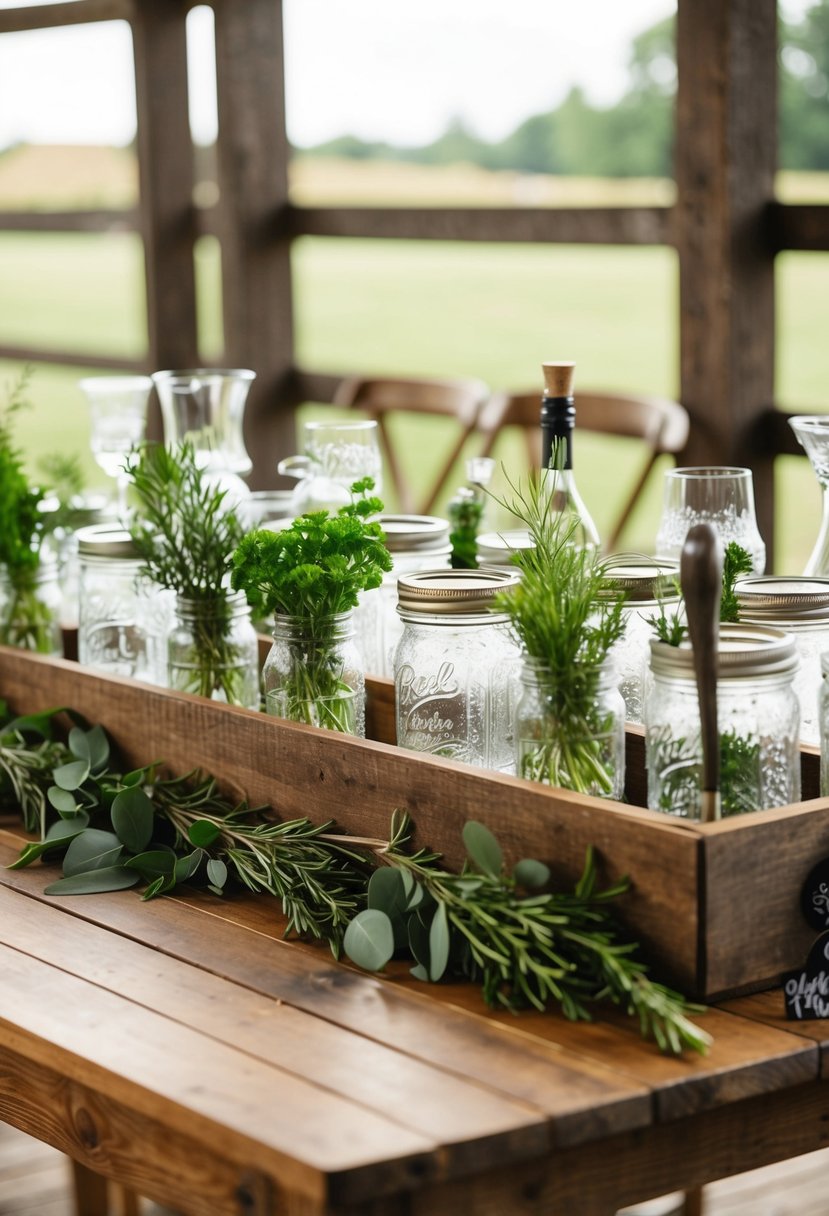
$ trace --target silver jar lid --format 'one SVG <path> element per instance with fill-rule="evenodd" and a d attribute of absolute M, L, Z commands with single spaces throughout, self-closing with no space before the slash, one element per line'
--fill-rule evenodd
<path fill-rule="evenodd" d="M 800 576 L 757 576 L 739 580 L 735 588 L 740 616 L 748 620 L 791 624 L 825 621 L 829 624 L 829 578 L 819 578 Z"/>
<path fill-rule="evenodd" d="M 385 535 L 385 544 L 390 553 L 411 552 L 427 552 L 451 548 L 449 541 L 449 522 L 441 517 L 407 514 L 384 514 L 378 517 L 378 521 Z"/>
<path fill-rule="evenodd" d="M 780 629 L 760 624 L 739 623 L 720 625 L 717 663 L 718 679 L 737 679 L 795 672 L 799 663 L 794 637 Z M 695 679 L 692 646 L 687 638 L 678 646 L 673 646 L 653 638 L 650 643 L 651 655 L 651 668 L 654 674 L 691 680 Z"/>
<path fill-rule="evenodd" d="M 536 548 L 531 535 L 525 528 L 498 532 L 483 533 L 476 538 L 476 556 L 480 566 L 512 569 L 514 565 L 514 554 Z"/>
<path fill-rule="evenodd" d="M 81 528 L 76 534 L 79 556 L 84 557 L 123 559 L 127 560 L 138 558 L 130 533 L 125 529 L 116 524 L 103 524 Z"/>
<path fill-rule="evenodd" d="M 666 559 L 651 558 L 634 554 L 619 554 L 606 564 L 606 581 L 610 589 L 623 591 L 627 603 L 641 603 L 660 600 L 671 602 L 679 600 L 680 593 L 676 585 L 679 575 L 679 564 Z"/>
<path fill-rule="evenodd" d="M 520 577 L 518 573 L 492 568 L 476 570 L 441 570 L 423 571 L 398 578 L 398 591 L 399 609 L 416 614 L 448 616 L 485 614 L 490 615 L 494 598 L 499 591 L 506 590 L 518 584 Z"/>

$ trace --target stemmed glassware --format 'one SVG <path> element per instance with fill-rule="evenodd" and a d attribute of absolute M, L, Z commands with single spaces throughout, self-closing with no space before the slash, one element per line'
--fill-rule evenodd
<path fill-rule="evenodd" d="M 689 529 L 697 523 L 708 523 L 715 528 L 724 547 L 734 540 L 751 555 L 755 576 L 765 572 L 766 549 L 756 521 L 752 474 L 750 469 L 725 466 L 702 466 L 669 470 L 665 475 L 663 509 L 656 539 L 656 554 L 659 559 L 678 561 Z"/>
<path fill-rule="evenodd" d="M 823 498 L 822 520 L 816 542 L 804 571 L 805 576 L 829 576 L 829 417 L 818 415 L 806 415 L 789 418 L 789 423 L 809 459 L 821 487 Z"/>
<path fill-rule="evenodd" d="M 105 473 L 116 481 L 118 514 L 122 517 L 127 513 L 127 489 L 129 482 L 126 462 L 130 452 L 142 440 L 145 431 L 148 396 L 154 384 L 148 376 L 104 376 L 81 379 L 79 386 L 88 399 L 91 420 L 90 447 L 95 460 Z"/>

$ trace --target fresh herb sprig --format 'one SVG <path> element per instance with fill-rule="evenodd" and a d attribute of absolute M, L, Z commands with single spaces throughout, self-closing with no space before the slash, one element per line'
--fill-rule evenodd
<path fill-rule="evenodd" d="M 610 726 L 597 698 L 603 670 L 612 648 L 624 633 L 623 596 L 614 589 L 607 565 L 592 548 L 579 548 L 574 542 L 577 522 L 563 514 L 538 477 L 532 477 L 517 485 L 507 478 L 513 497 L 495 500 L 525 525 L 534 545 L 516 555 L 515 561 L 523 576 L 517 587 L 497 596 L 497 608 L 506 613 L 535 669 L 543 710 L 536 739 L 522 741 L 518 773 L 531 779 L 588 793 L 610 794 L 616 777 L 605 755 L 602 740 Z"/>
<path fill-rule="evenodd" d="M 477 569 L 477 538 L 484 512 L 485 504 L 480 492 L 468 486 L 462 486 L 448 504 L 447 512 L 451 528 L 449 538 L 451 546 L 451 567 L 457 569 Z"/>
<path fill-rule="evenodd" d="M 160 586 L 172 590 L 186 608 L 193 628 L 193 654 L 191 662 L 176 665 L 173 682 L 177 689 L 238 704 L 250 704 L 252 675 L 240 658 L 229 634 L 232 611 L 228 561 L 244 535 L 244 527 L 235 510 L 227 506 L 226 492 L 215 485 L 198 462 L 194 446 L 186 440 L 171 449 L 159 444 L 144 445 L 126 463 L 137 496 L 140 512 L 130 522 L 130 532 L 146 576 Z"/>
<path fill-rule="evenodd" d="M 736 593 L 736 584 L 740 576 L 750 574 L 753 569 L 753 560 L 749 552 L 734 541 L 730 541 L 724 549 L 722 587 L 719 618 L 721 622 L 734 623 L 738 621 L 740 605 Z"/>
<path fill-rule="evenodd" d="M 555 1002 L 568 1018 L 590 1020 L 590 1004 L 605 999 L 638 1018 L 643 1035 L 654 1038 L 662 1050 L 678 1053 L 687 1047 L 704 1053 L 711 1039 L 688 1019 L 693 1010 L 680 995 L 648 978 L 645 967 L 634 956 L 635 946 L 623 938 L 608 906 L 629 886 L 624 880 L 600 891 L 593 852 L 588 852 L 583 873 L 572 893 L 549 891 L 550 870 L 541 862 L 528 858 L 506 873 L 499 843 L 483 824 L 468 821 L 462 834 L 469 858 L 460 875 L 439 868 L 435 854 L 407 852 L 410 824 L 405 814 L 393 817 L 390 845 L 383 856 L 390 869 L 377 871 L 369 884 L 368 909 L 355 917 L 345 935 L 345 952 L 359 965 L 378 971 L 389 961 L 401 941 L 407 943 L 416 963 L 413 973 L 417 978 L 435 981 L 446 975 L 463 975 L 481 982 L 487 1003 L 513 1009 L 530 1006 L 542 1011 Z"/>
<path fill-rule="evenodd" d="M 258 618 L 276 614 L 285 624 L 290 670 L 277 689 L 269 686 L 271 667 L 266 663 L 264 674 L 267 707 L 288 719 L 353 733 L 356 728 L 356 711 L 350 686 L 342 676 L 342 661 L 337 648 L 341 615 L 356 607 L 360 592 L 378 587 L 392 563 L 380 524 L 371 518 L 383 510 L 382 500 L 370 494 L 375 483 L 366 477 L 351 486 L 352 502 L 332 514 L 325 510 L 304 514 L 280 531 L 258 530 L 246 535 L 233 555 L 232 586 L 244 591 Z"/>

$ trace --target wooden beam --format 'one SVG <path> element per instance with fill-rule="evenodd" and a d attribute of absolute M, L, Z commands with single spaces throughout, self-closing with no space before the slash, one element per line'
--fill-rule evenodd
<path fill-rule="evenodd" d="M 192 142 L 189 125 L 186 48 L 186 4 L 177 0 L 141 0 L 133 24 L 138 124 L 138 146 L 142 233 L 144 240 L 148 335 L 148 361 L 154 370 L 198 366 L 195 272 L 193 256 L 195 229 L 192 195 L 194 182 Z M 148 419 L 148 434 L 159 438 L 161 425 L 156 411 Z"/>
<path fill-rule="evenodd" d="M 21 32 L 47 28 L 112 20 L 131 20 L 135 10 L 134 0 L 74 0 L 73 4 L 61 3 L 46 4 L 39 7 L 23 6 L 0 12 L 0 33 Z"/>
<path fill-rule="evenodd" d="M 679 82 L 677 104 L 677 242 L 680 266 L 681 399 L 693 418 L 683 464 L 749 464 L 754 473 L 758 521 L 771 557 L 773 537 L 773 458 L 750 449 L 750 437 L 774 392 L 774 263 L 767 222 L 767 203 L 773 197 L 777 134 L 776 95 L 776 0 L 679 0 L 677 38 Z"/>
<path fill-rule="evenodd" d="M 291 207 L 276 218 L 277 225 L 288 230 L 293 236 L 306 235 L 341 237 L 463 241 L 651 245 L 672 243 L 672 209 L 667 207 L 571 208 L 474 208 Z"/>
<path fill-rule="evenodd" d="M 146 359 L 121 357 L 98 351 L 68 351 L 56 349 L 21 346 L 0 343 L 0 360 L 28 363 L 39 363 L 63 365 L 68 367 L 101 368 L 128 373 L 139 373 L 146 374 L 148 366 Z"/>
<path fill-rule="evenodd" d="M 273 486 L 278 459 L 294 450 L 295 432 L 292 412 L 291 371 L 293 360 L 293 330 L 290 237 L 286 231 L 274 231 L 270 220 L 287 208 L 289 150 L 285 126 L 282 0 L 214 0 L 219 118 L 219 234 L 222 251 L 225 357 L 229 366 L 251 367 L 256 373 L 246 412 L 246 442 L 254 463 L 251 481 L 252 486 Z"/>
<path fill-rule="evenodd" d="M 136 231 L 140 226 L 139 213 L 134 210 L 98 209 L 94 210 L 30 212 L 0 210 L 0 231 L 29 232 L 54 232 L 103 233 Z"/>
<path fill-rule="evenodd" d="M 769 205 L 769 224 L 770 238 L 774 249 L 779 252 L 785 250 L 812 251 L 829 252 L 829 206 L 817 204 L 811 205 L 797 205 L 774 203 Z"/>

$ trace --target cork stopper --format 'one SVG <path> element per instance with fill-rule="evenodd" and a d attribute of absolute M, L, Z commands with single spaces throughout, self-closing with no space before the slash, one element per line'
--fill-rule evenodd
<path fill-rule="evenodd" d="M 547 362 L 542 364 L 545 388 L 545 395 L 552 397 L 561 397 L 568 398 L 573 395 L 573 387 L 575 367 L 575 362 Z"/>

